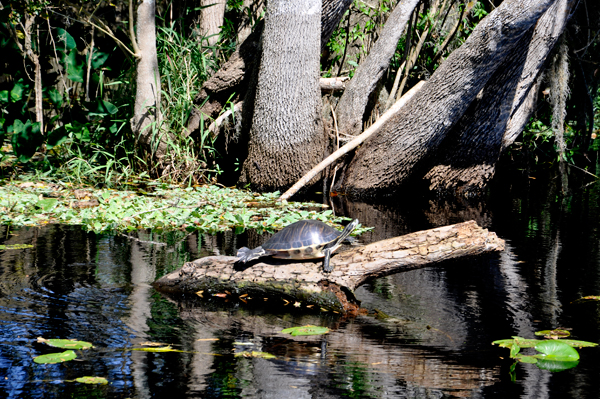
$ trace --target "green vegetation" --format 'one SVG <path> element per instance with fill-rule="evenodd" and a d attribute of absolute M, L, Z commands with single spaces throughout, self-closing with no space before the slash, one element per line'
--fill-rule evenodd
<path fill-rule="evenodd" d="M 193 106 L 193 100 L 206 80 L 216 71 L 236 48 L 237 30 L 244 19 L 254 25 L 263 15 L 245 7 L 240 0 L 229 0 L 218 47 L 209 47 L 193 28 L 201 9 L 157 1 L 157 45 L 163 93 L 160 108 L 162 119 L 156 129 L 169 133 L 168 154 L 158 161 L 137 146 L 130 125 L 135 94 L 134 86 L 135 62 L 130 50 L 126 4 L 79 2 L 55 4 L 47 1 L 10 1 L 4 2 L 0 14 L 0 49 L 3 55 L 3 71 L 0 75 L 0 178 L 14 179 L 25 174 L 41 179 L 51 179 L 110 188 L 122 188 L 137 180 L 152 180 L 189 187 L 197 184 L 214 182 L 224 170 L 224 162 L 241 162 L 233 159 L 223 159 L 214 147 L 215 137 L 206 130 L 211 121 L 205 120 L 199 135 L 192 137 L 186 134 L 185 126 Z M 384 91 L 398 97 L 415 83 L 429 77 L 445 57 L 464 42 L 478 22 L 491 11 L 491 5 L 481 1 L 458 3 L 435 0 L 412 18 L 407 35 L 400 40 L 389 71 L 383 83 Z M 567 162 L 589 168 L 591 153 L 597 153 L 600 145 L 590 122 L 600 123 L 600 99 L 597 79 L 590 68 L 598 63 L 598 39 L 583 43 L 575 43 L 579 38 L 573 37 L 573 47 L 584 49 L 573 58 L 572 97 L 567 103 L 565 134 L 567 149 L 563 156 Z M 370 51 L 396 2 L 381 0 L 374 6 L 359 0 L 355 0 L 331 37 L 322 60 L 322 76 L 352 75 L 359 64 Z M 557 159 L 550 107 L 543 104 L 509 155 L 553 164 Z M 582 82 L 587 83 L 585 94 L 580 87 Z M 39 66 L 40 80 L 34 79 Z M 8 62 L 19 58 L 24 62 Z"/>
<path fill-rule="evenodd" d="M 306 326 L 301 326 L 288 328 L 281 331 L 281 333 L 287 334 L 291 334 L 292 336 L 313 335 L 320 335 L 329 333 L 329 329 L 327 327 L 323 327 L 310 325 L 304 325 Z"/>
<path fill-rule="evenodd" d="M 591 342 L 567 339 L 559 339 L 571 335 L 567 330 L 546 330 L 544 331 L 536 332 L 536 335 L 542 335 L 548 339 L 543 340 L 529 339 L 515 336 L 510 339 L 497 340 L 491 343 L 510 350 L 510 357 L 516 361 L 511 368 L 511 379 L 515 379 L 514 373 L 517 362 L 534 364 L 541 369 L 557 372 L 576 367 L 579 361 L 579 354 L 575 348 L 594 347 L 599 345 Z M 540 354 L 529 355 L 525 355 L 519 352 L 526 348 L 533 348 Z"/>
<path fill-rule="evenodd" d="M 334 224 L 338 224 L 350 218 L 336 217 L 331 210 L 323 210 L 323 206 L 312 203 L 275 202 L 280 193 L 254 194 L 249 192 L 209 185 L 184 188 L 158 183 L 149 183 L 144 190 L 79 189 L 69 184 L 36 182 L 11 182 L 0 186 L 0 223 L 15 226 L 37 226 L 50 223 L 81 225 L 88 230 L 99 232 L 115 232 L 139 229 L 170 230 L 198 230 L 211 233 L 233 229 L 240 232 L 246 229 L 274 231 L 301 219 L 317 219 Z M 367 229 L 358 227 L 353 234 L 360 234 Z"/>

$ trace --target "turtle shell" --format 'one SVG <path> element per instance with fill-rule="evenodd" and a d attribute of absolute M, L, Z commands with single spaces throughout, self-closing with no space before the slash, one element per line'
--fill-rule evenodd
<path fill-rule="evenodd" d="M 293 259 L 311 259 L 324 257 L 322 251 L 327 245 L 336 241 L 340 237 L 341 232 L 322 222 L 317 220 L 303 220 L 294 223 L 286 227 L 272 237 L 261 246 L 269 254 L 276 258 Z"/>

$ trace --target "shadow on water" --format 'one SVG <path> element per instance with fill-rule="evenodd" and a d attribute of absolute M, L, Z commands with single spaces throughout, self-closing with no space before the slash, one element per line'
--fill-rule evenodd
<path fill-rule="evenodd" d="M 269 235 L 252 232 L 237 236 L 230 233 L 212 236 L 202 234 L 137 232 L 133 237 L 97 235 L 72 227 L 52 225 L 37 229 L 16 229 L 0 226 L 0 244 L 31 244 L 33 248 L 0 250 L 0 376 L 0 396 L 16 398 L 111 397 L 158 397 L 197 398 L 245 397 L 304 398 L 371 397 L 375 398 L 508 397 L 536 398 L 599 397 L 600 385 L 595 364 L 599 349 L 581 349 L 581 363 L 573 369 L 554 374 L 523 363 L 517 366 L 515 383 L 510 381 L 508 351 L 491 345 L 491 341 L 516 335 L 531 338 L 536 330 L 560 327 L 572 328 L 573 338 L 600 343 L 600 323 L 597 303 L 572 304 L 578 297 L 600 294 L 598 184 L 575 190 L 569 197 L 560 197 L 553 177 L 499 179 L 483 202 L 446 203 L 442 200 L 406 195 L 387 199 L 385 204 L 367 204 L 334 199 L 334 209 L 376 229 L 360 238 L 364 243 L 446 224 L 473 219 L 506 239 L 506 252 L 497 255 L 459 260 L 377 279 L 359 288 L 356 294 L 369 314 L 352 319 L 321 311 L 305 312 L 270 299 L 252 309 L 241 301 L 226 303 L 220 298 L 167 300 L 149 285 L 158 277 L 204 255 L 233 255 L 240 246 L 259 246 Z M 95 349 L 78 352 L 78 359 L 67 363 L 42 365 L 33 363 L 34 356 L 57 351 L 35 341 L 37 337 L 69 338 L 93 342 Z M 279 333 L 284 328 L 309 324 L 327 326 L 332 332 L 322 336 L 293 337 Z M 186 352 L 156 353 L 128 350 L 147 341 L 166 343 Z M 106 377 L 110 384 L 95 386 L 69 382 L 80 376 Z M 253 352 L 270 353 L 274 358 L 243 356 Z"/>

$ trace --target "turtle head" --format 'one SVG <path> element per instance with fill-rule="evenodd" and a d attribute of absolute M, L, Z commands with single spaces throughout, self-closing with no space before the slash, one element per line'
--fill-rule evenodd
<path fill-rule="evenodd" d="M 238 250 L 237 255 L 237 256 L 240 259 L 237 261 L 245 263 L 258 258 L 262 256 L 266 255 L 266 253 L 264 249 L 260 246 L 252 250 L 246 247 L 243 247 Z"/>

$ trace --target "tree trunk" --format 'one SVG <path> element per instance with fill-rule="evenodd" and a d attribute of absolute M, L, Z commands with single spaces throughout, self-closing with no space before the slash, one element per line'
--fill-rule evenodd
<path fill-rule="evenodd" d="M 323 52 L 333 32 L 339 23 L 345 12 L 347 11 L 353 0 L 323 0 L 321 23 L 321 52 Z"/>
<path fill-rule="evenodd" d="M 259 43 L 262 32 L 263 23 L 261 22 L 256 25 L 253 32 L 247 36 L 239 48 L 222 67 L 209 80 L 205 82 L 200 92 L 193 101 L 198 106 L 193 109 L 187 124 L 187 133 L 192 134 L 199 129 L 201 119 L 216 118 L 228 101 L 237 102 L 243 98 L 247 104 L 254 102 L 254 94 L 246 95 L 248 85 L 252 78 L 252 72 L 260 55 Z M 322 50 L 329 39 L 333 31 L 352 1 L 348 0 L 325 0 L 322 7 L 321 42 Z"/>
<path fill-rule="evenodd" d="M 228 292 L 235 294 L 234 298 L 244 294 L 261 299 L 267 295 L 299 302 L 304 306 L 309 304 L 341 312 L 356 312 L 358 307 L 353 291 L 369 279 L 428 266 L 450 259 L 503 250 L 505 242 L 494 233 L 480 227 L 473 221 L 436 228 L 376 242 L 334 255 L 330 260 L 335 269 L 330 274 L 322 271 L 322 261 L 293 263 L 269 258 L 243 270 L 236 270 L 237 257 L 219 256 L 206 257 L 185 264 L 182 268 L 159 279 L 154 284 L 157 289 L 164 292 L 198 294 L 206 296 Z"/>
<path fill-rule="evenodd" d="M 381 131 L 358 150 L 355 157 L 345 172 L 343 189 L 349 194 L 364 196 L 396 191 L 409 177 L 426 167 L 425 162 L 437 149 L 452 127 L 462 116 L 503 60 L 512 52 L 514 47 L 552 4 L 554 0 L 507 0 L 481 21 L 463 45 L 451 54 L 448 58 L 436 71 L 427 83 L 395 117 L 391 118 Z"/>
<path fill-rule="evenodd" d="M 248 153 L 240 179 L 242 185 L 250 184 L 255 191 L 272 191 L 289 187 L 306 172 L 323 159 L 327 142 L 323 129 L 321 117 L 321 102 L 319 86 L 319 57 L 321 10 L 321 0 L 300 1 L 276 1 L 268 2 L 262 41 L 262 51 Z"/>
<path fill-rule="evenodd" d="M 336 110 L 339 133 L 351 135 L 357 135 L 362 131 L 363 119 L 369 99 L 384 73 L 388 69 L 389 63 L 396 49 L 399 40 L 414 9 L 421 0 L 401 0 L 389 16 L 379 38 L 373 47 L 366 60 L 361 64 L 341 97 Z"/>
<path fill-rule="evenodd" d="M 238 50 L 243 42 L 249 37 L 252 32 L 252 27 L 261 14 L 263 13 L 265 4 L 265 0 L 243 0 L 242 10 L 243 10 L 238 28 L 237 35 L 237 48 Z"/>
<path fill-rule="evenodd" d="M 161 136 L 157 123 L 160 119 L 161 83 L 158 66 L 156 44 L 155 13 L 155 0 L 143 0 L 137 7 L 137 46 L 139 50 L 136 72 L 136 95 L 134 107 L 134 115 L 131 121 L 132 130 L 136 135 L 138 142 L 150 152 L 151 156 L 162 157 L 166 152 L 166 139 Z"/>
<path fill-rule="evenodd" d="M 577 0 L 557 0 L 546 12 L 528 34 L 523 36 L 518 44 L 500 66 L 481 93 L 445 140 L 441 148 L 444 148 L 443 159 L 426 174 L 425 178 L 431 181 L 430 189 L 442 194 L 461 195 L 469 197 L 479 195 L 495 173 L 495 165 L 502 151 L 503 140 L 508 130 L 510 120 L 522 108 L 523 116 L 517 116 L 520 133 L 532 110 L 531 103 L 524 101 L 532 89 L 536 79 L 542 72 L 545 61 L 565 28 L 572 7 L 576 4 Z"/>
<path fill-rule="evenodd" d="M 200 12 L 200 16 L 198 25 L 199 37 L 207 40 L 209 46 L 214 46 L 219 40 L 220 31 L 224 21 L 224 17 L 226 2 L 226 0 L 200 0 L 200 4 L 202 8 Z"/>

